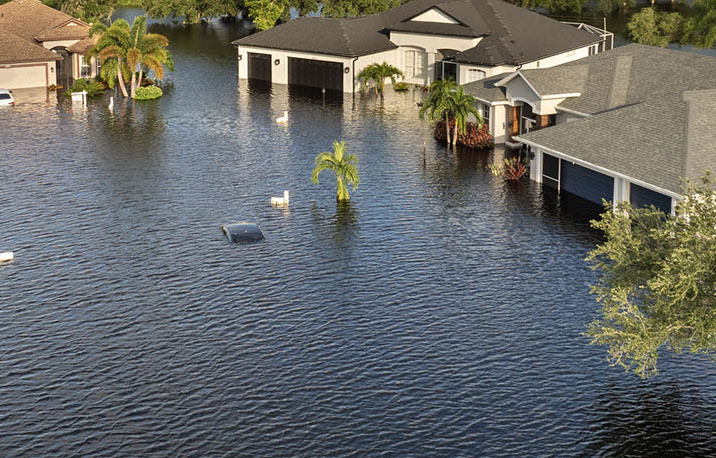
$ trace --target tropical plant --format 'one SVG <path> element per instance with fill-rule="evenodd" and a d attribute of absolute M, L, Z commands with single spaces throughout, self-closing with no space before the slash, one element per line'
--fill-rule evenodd
<path fill-rule="evenodd" d="M 102 65 L 100 74 L 112 87 L 115 79 L 119 82 L 120 88 L 124 96 L 135 97 L 137 87 L 141 84 L 145 70 L 153 72 L 155 78 L 163 79 L 165 66 L 173 72 L 174 66 L 172 57 L 167 48 L 168 40 L 164 35 L 147 33 L 146 16 L 137 16 L 130 27 L 126 20 L 121 19 L 114 22 L 109 28 L 102 24 L 93 25 L 89 34 L 102 33 L 92 53 L 98 56 Z M 125 84 L 128 75 L 130 82 L 130 92 L 128 95 Z"/>
<path fill-rule="evenodd" d="M 458 134 L 458 139 L 457 143 L 466 147 L 473 149 L 483 149 L 492 147 L 494 144 L 493 137 L 490 133 L 487 124 L 483 123 L 479 128 L 475 122 L 467 122 L 465 132 Z M 439 141 L 445 141 L 447 136 L 446 121 L 440 121 L 435 124 L 434 133 L 435 139 Z M 450 130 L 454 130 L 454 121 L 450 122 Z"/>
<path fill-rule="evenodd" d="M 386 62 L 378 64 L 378 63 L 371 64 L 365 67 L 356 77 L 362 82 L 363 87 L 367 87 L 368 83 L 372 82 L 376 95 L 380 95 L 381 99 L 384 97 L 384 88 L 386 79 L 390 79 L 392 84 L 396 84 L 396 77 L 404 78 L 404 75 L 402 71 Z"/>
<path fill-rule="evenodd" d="M 88 97 L 96 97 L 104 93 L 105 87 L 101 82 L 94 79 L 82 78 L 75 80 L 72 86 L 66 93 L 68 96 L 75 92 L 80 92 L 85 91 Z"/>
<path fill-rule="evenodd" d="M 354 191 L 358 188 L 360 180 L 357 167 L 358 159 L 355 154 L 346 154 L 346 146 L 344 141 L 333 141 L 333 152 L 324 152 L 317 155 L 315 159 L 315 165 L 311 177 L 312 184 L 319 184 L 319 173 L 325 170 L 331 170 L 336 174 L 337 184 L 337 201 L 348 201 L 350 197 L 347 184 L 351 184 Z"/>
<path fill-rule="evenodd" d="M 407 83 L 403 82 L 398 82 L 392 85 L 395 92 L 403 93 L 408 91 L 409 90 L 409 86 Z"/>
<path fill-rule="evenodd" d="M 155 99 L 161 97 L 163 93 L 162 89 L 156 86 L 149 86 L 145 87 L 137 87 L 135 95 L 135 100 L 148 100 Z"/>
<path fill-rule="evenodd" d="M 653 208 L 635 208 L 628 203 L 620 203 L 615 211 L 605 201 L 605 212 L 592 225 L 604 233 L 606 240 L 591 251 L 587 259 L 601 275 L 598 283 L 590 288 L 601 305 L 601 317 L 590 324 L 587 333 L 593 343 L 607 346 L 608 358 L 612 365 L 618 365 L 642 377 L 650 377 L 658 372 L 657 362 L 660 351 L 668 350 L 678 353 L 685 351 L 716 356 L 716 192 L 713 178 L 708 174 L 697 183 L 687 183 L 683 192 L 684 198 L 677 204 L 675 217 Z"/>
<path fill-rule="evenodd" d="M 434 81 L 430 85 L 428 91 L 428 95 L 423 102 L 419 110 L 419 115 L 421 119 L 426 118 L 432 122 L 436 122 L 444 118 L 447 124 L 450 120 L 450 113 L 446 110 L 445 101 L 449 93 L 455 89 L 456 83 L 454 79 L 442 79 Z M 451 145 L 450 132 L 448 128 L 446 132 L 447 145 Z"/>
<path fill-rule="evenodd" d="M 103 80 L 107 82 L 110 87 L 114 87 L 114 83 L 118 82 L 121 91 L 124 96 L 129 97 L 124 83 L 128 76 L 129 72 L 126 65 L 126 52 L 130 46 L 130 25 L 125 19 L 118 19 L 109 27 L 101 23 L 97 23 L 92 26 L 89 32 L 90 37 L 96 34 L 100 34 L 98 41 L 89 54 L 96 56 L 101 64 L 100 75 Z"/>
<path fill-rule="evenodd" d="M 454 134 L 452 140 L 452 145 L 455 146 L 458 140 L 458 134 L 464 134 L 466 129 L 466 123 L 471 114 L 477 119 L 478 128 L 484 124 L 483 119 L 476 106 L 476 101 L 473 96 L 465 92 L 463 86 L 458 86 L 455 90 L 449 91 L 442 100 L 442 104 L 439 108 L 450 115 L 454 123 Z"/>

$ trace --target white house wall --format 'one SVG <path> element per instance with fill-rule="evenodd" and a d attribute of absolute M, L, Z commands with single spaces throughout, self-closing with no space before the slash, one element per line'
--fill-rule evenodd
<path fill-rule="evenodd" d="M 0 65 L 0 87 L 8 89 L 15 89 L 39 87 L 46 87 L 56 84 L 56 80 L 55 73 L 50 71 L 51 67 L 54 68 L 54 62 L 49 63 L 45 62 L 33 63 L 6 64 Z"/>
<path fill-rule="evenodd" d="M 573 50 L 534 61 L 521 66 L 522 69 L 530 69 L 547 68 L 552 67 L 583 58 L 588 57 L 589 53 L 589 49 L 592 45 Z"/>
<path fill-rule="evenodd" d="M 357 75 L 367 66 L 376 63 L 381 63 L 386 62 L 404 71 L 403 54 L 398 49 L 391 50 L 382 52 L 359 57 L 355 62 L 356 86 L 356 92 L 360 87 L 360 83 L 357 78 Z M 350 84 L 350 78 L 347 84 L 344 83 L 344 92 L 350 92 L 351 82 Z"/>
<path fill-rule="evenodd" d="M 76 39 L 74 40 L 48 41 L 42 42 L 42 46 L 50 50 L 56 47 L 63 47 L 67 48 L 77 43 L 79 40 Z"/>
<path fill-rule="evenodd" d="M 399 46 L 406 46 L 419 47 L 424 49 L 430 53 L 434 53 L 441 49 L 451 49 L 459 51 L 463 51 L 475 47 L 480 42 L 482 38 L 466 38 L 443 36 L 418 34 L 390 31 L 390 41 Z"/>

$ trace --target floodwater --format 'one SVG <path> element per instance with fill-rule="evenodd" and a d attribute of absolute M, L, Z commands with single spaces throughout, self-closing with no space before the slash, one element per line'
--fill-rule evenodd
<path fill-rule="evenodd" d="M 698 355 L 663 356 L 660 376 L 645 382 L 605 363 L 605 349 L 590 345 L 582 333 L 598 309 L 587 287 L 596 277 L 582 259 L 600 238 L 586 224 L 594 210 L 548 197 L 533 183 L 507 184 L 484 169 L 501 153 L 446 152 L 415 113 L 416 94 L 389 94 L 383 104 L 368 96 L 323 102 L 276 86 L 271 90 L 236 84 L 235 50 L 228 43 L 246 31 L 239 24 L 218 22 L 191 27 L 156 23 L 151 30 L 169 36 L 177 67 L 163 99 L 132 104 L 117 97 L 111 114 L 105 97 L 84 109 L 50 98 L 0 111 L 0 250 L 15 250 L 16 261 L 0 267 L 0 456 L 365 456 L 706 455 L 716 452 L 716 366 Z M 360 159 L 361 184 L 347 206 L 336 206 L 332 177 L 325 171 L 317 187 L 309 181 L 314 156 L 342 138 Z M 231 246 L 221 233 L 220 224 L 238 221 L 259 222 L 267 239 L 253 245 Z M 269 201 L 288 189 L 291 193 L 290 209 L 271 208 Z M 288 125 L 273 122 L 288 109 Z"/>

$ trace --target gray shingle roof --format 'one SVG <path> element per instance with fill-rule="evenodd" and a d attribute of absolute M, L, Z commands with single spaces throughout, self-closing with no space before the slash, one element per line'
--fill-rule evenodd
<path fill-rule="evenodd" d="M 716 85 L 715 89 L 704 91 L 673 91 L 669 94 L 661 94 L 646 101 L 625 106 L 586 118 L 520 135 L 518 139 L 556 151 L 586 162 L 680 194 L 683 178 L 696 179 L 707 170 L 716 168 L 716 122 Z"/>
<path fill-rule="evenodd" d="M 584 86 L 588 72 L 589 66 L 585 64 L 566 67 L 568 66 L 559 66 L 542 69 L 520 70 L 522 74 L 537 91 L 542 96 L 572 93 L 580 93 L 584 90 Z"/>
<path fill-rule="evenodd" d="M 511 73 L 501 73 L 501 74 L 470 83 L 464 84 L 465 91 L 481 100 L 491 102 L 505 102 L 507 101 L 504 90 L 503 88 L 494 86 L 496 82 L 499 81 Z"/>
<path fill-rule="evenodd" d="M 716 88 L 716 59 L 702 55 L 635 44 L 630 44 L 586 59 L 558 66 L 568 72 L 579 66 L 588 65 L 588 72 L 582 88 L 580 97 L 567 99 L 558 107 L 586 114 L 595 114 L 623 105 L 633 104 L 671 93 L 677 90 L 699 90 Z"/>
<path fill-rule="evenodd" d="M 405 4 L 380 14 L 350 19 L 301 18 L 234 41 L 235 45 L 260 47 L 353 57 L 397 48 L 388 38 L 389 30 L 436 35 L 440 34 L 470 37 L 485 36 L 475 47 L 457 54 L 455 60 L 462 63 L 485 65 L 518 65 L 601 41 L 598 36 L 499 0 L 413 0 Z M 461 23 L 449 24 L 410 22 L 411 18 L 435 6 Z"/>

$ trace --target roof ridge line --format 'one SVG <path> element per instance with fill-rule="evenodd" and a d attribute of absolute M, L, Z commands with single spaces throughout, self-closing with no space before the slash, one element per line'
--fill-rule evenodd
<path fill-rule="evenodd" d="M 343 20 L 339 20 L 339 26 L 341 30 L 344 39 L 347 45 L 347 49 L 348 49 L 350 53 L 354 53 L 354 49 L 353 48 L 352 43 L 349 39 L 344 25 L 344 21 Z"/>

